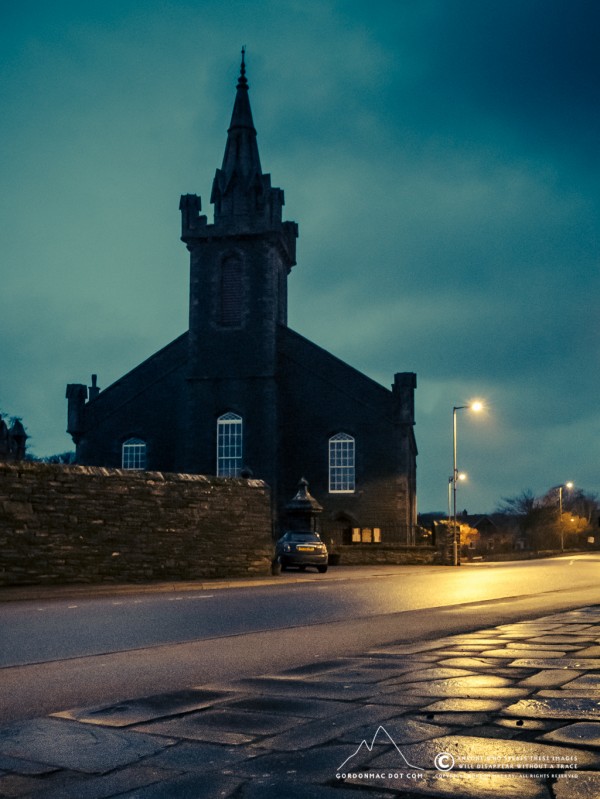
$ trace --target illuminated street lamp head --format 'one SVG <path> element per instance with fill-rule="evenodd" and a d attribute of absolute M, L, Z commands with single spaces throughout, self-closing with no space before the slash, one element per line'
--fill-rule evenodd
<path fill-rule="evenodd" d="M 457 479 L 460 481 L 465 481 L 467 478 L 467 474 L 463 472 L 459 472 L 457 476 Z"/>
<path fill-rule="evenodd" d="M 464 409 L 469 410 L 476 412 L 482 411 L 485 407 L 483 402 L 479 400 L 468 401 L 468 404 L 456 406 L 453 407 L 453 412 Z"/>
<path fill-rule="evenodd" d="M 567 489 L 572 489 L 574 484 L 572 484 L 574 483 L 570 481 L 564 484 Z"/>

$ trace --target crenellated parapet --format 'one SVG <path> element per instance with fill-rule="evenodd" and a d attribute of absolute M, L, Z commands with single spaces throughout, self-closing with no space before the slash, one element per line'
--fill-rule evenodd
<path fill-rule="evenodd" d="M 197 231 L 205 228 L 207 224 L 207 216 L 200 214 L 201 208 L 201 198 L 194 194 L 181 195 L 179 209 L 181 211 L 182 223 L 182 240 L 186 241 Z"/>

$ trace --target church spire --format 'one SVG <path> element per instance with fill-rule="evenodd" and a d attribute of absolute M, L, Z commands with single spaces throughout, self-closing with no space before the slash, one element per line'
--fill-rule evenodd
<path fill-rule="evenodd" d="M 262 174 L 256 136 L 248 93 L 249 87 L 245 72 L 245 47 L 241 50 L 242 58 L 235 99 L 222 168 L 229 181 L 235 173 L 250 181 L 256 176 Z"/>
<path fill-rule="evenodd" d="M 245 46 L 242 51 L 240 73 L 236 88 L 236 95 L 221 169 L 216 170 L 210 201 L 214 204 L 214 220 L 216 225 L 231 224 L 242 227 L 271 226 L 272 222 L 281 223 L 281 207 L 283 203 L 283 192 L 278 189 L 271 189 L 270 176 L 262 173 L 255 129 L 249 99 L 249 85 L 246 77 Z"/>

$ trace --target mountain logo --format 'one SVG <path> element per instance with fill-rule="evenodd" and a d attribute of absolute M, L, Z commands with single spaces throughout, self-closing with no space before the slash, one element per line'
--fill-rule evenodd
<path fill-rule="evenodd" d="M 410 763 L 399 748 L 394 740 L 387 730 L 381 724 L 377 729 L 372 739 L 370 745 L 365 738 L 361 742 L 353 754 L 352 754 L 338 767 L 337 771 L 341 772 L 349 762 L 358 756 L 365 750 L 371 754 L 376 743 L 386 745 L 391 745 L 397 752 L 408 768 L 423 771 L 423 769 Z"/>

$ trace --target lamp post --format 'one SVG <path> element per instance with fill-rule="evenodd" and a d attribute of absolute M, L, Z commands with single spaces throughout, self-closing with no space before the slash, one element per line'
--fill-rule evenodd
<path fill-rule="evenodd" d="M 480 412 L 483 408 L 483 404 L 479 401 L 475 401 L 467 405 L 457 406 L 453 406 L 453 468 L 451 481 L 452 483 L 452 493 L 453 497 L 452 508 L 453 538 L 453 565 L 458 567 L 459 563 L 457 530 L 456 498 L 457 488 L 457 483 L 460 478 L 457 467 L 457 411 L 465 409 L 469 409 L 475 412 Z"/>
<path fill-rule="evenodd" d="M 452 475 L 448 479 L 448 525 L 452 524 L 452 487 L 454 481 Z M 457 475 L 457 481 L 463 481 L 467 479 L 467 475 L 463 472 L 459 472 Z"/>
<path fill-rule="evenodd" d="M 563 488 L 571 489 L 573 486 L 573 482 L 569 482 L 560 485 L 558 489 L 559 493 L 559 522 L 560 530 L 561 552 L 565 551 L 564 550 L 564 536 L 563 513 L 562 496 Z"/>

